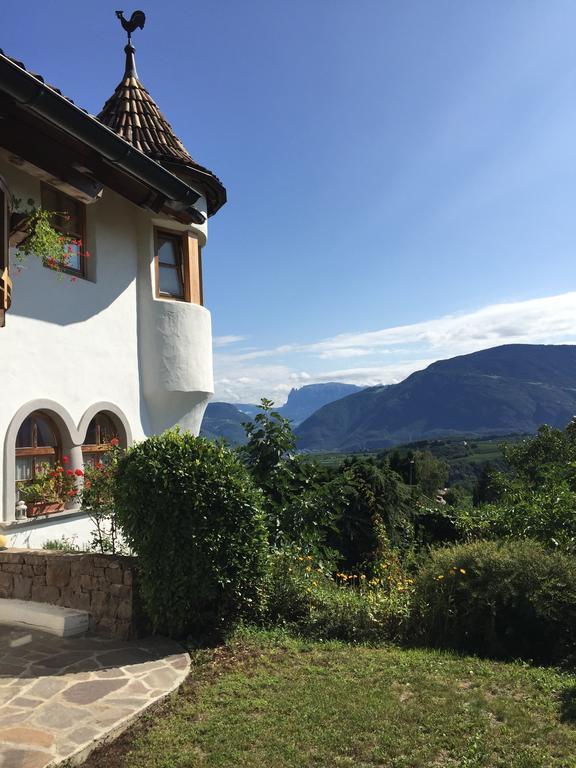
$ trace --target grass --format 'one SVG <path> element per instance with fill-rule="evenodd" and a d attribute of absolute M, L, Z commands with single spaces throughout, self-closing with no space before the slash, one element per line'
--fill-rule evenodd
<path fill-rule="evenodd" d="M 553 669 L 533 668 L 521 663 L 500 663 L 432 651 L 303 642 L 277 634 L 246 631 L 221 649 L 193 652 L 193 674 L 178 694 L 118 741 L 90 758 L 86 767 L 145 768 L 307 768 L 425 768 L 576 768 L 576 678 Z"/>

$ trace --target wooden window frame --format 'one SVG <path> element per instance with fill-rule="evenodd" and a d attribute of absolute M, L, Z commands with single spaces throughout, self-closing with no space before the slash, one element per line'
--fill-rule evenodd
<path fill-rule="evenodd" d="M 105 413 L 100 412 L 93 417 L 96 422 L 96 431 L 97 443 L 93 444 L 83 444 L 81 448 L 83 454 L 88 453 L 109 452 L 112 448 L 112 442 L 104 443 L 101 440 L 101 426 L 98 422 L 99 417 L 107 420 L 112 428 L 113 435 L 112 438 L 119 439 L 118 431 L 112 419 Z"/>
<path fill-rule="evenodd" d="M 56 464 L 60 459 L 62 446 L 60 433 L 53 419 L 47 414 L 41 411 L 35 411 L 26 417 L 32 420 L 32 446 L 20 447 L 15 447 L 15 459 L 23 457 L 38 457 L 39 461 L 32 461 L 31 475 L 30 480 L 34 480 L 36 473 L 36 466 L 46 457 L 53 456 Z M 55 438 L 56 446 L 37 446 L 37 425 L 35 420 L 40 417 L 47 422 Z M 17 487 L 21 484 L 29 481 L 17 481 Z"/>
<path fill-rule="evenodd" d="M 158 228 L 154 228 L 154 295 L 156 299 L 176 301 L 203 305 L 202 267 L 201 262 L 201 251 L 197 236 L 188 232 L 179 232 Z M 177 267 L 159 262 L 159 237 L 178 242 L 182 259 L 181 272 L 181 279 L 183 291 L 181 296 L 160 291 L 160 265 L 177 269 Z"/>
<path fill-rule="evenodd" d="M 76 269 L 69 267 L 61 267 L 60 271 L 85 280 L 87 276 L 86 261 L 85 251 L 86 253 L 86 205 L 77 199 L 42 181 L 41 186 L 41 195 L 42 207 L 47 208 L 44 204 L 45 194 L 45 189 L 54 190 L 57 194 L 62 196 L 71 202 L 74 206 L 78 206 L 80 227 L 80 233 L 71 233 L 64 228 L 53 224 L 54 228 L 63 235 L 76 239 L 80 239 L 82 244 L 80 248 L 80 269 Z"/>

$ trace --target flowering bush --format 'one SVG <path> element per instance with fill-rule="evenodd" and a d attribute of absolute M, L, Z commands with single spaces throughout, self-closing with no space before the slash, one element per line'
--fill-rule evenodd
<path fill-rule="evenodd" d="M 573 557 L 559 551 L 552 551 L 541 544 L 530 540 L 510 541 L 480 541 L 434 550 L 416 576 L 415 607 L 413 617 L 413 635 L 428 645 L 502 657 L 522 657 L 546 662 L 559 660 L 576 649 L 576 563 Z"/>
<path fill-rule="evenodd" d="M 57 462 L 53 467 L 46 462 L 36 466 L 34 479 L 19 488 L 20 498 L 28 504 L 42 503 L 46 502 L 63 504 L 71 502 L 77 498 L 79 493 L 78 482 L 79 478 L 83 476 L 83 471 L 79 469 L 73 470 L 67 467 L 70 459 L 66 456 L 62 456 L 62 463 Z"/>
<path fill-rule="evenodd" d="M 397 558 L 393 555 L 379 563 L 374 575 L 338 572 L 333 576 L 323 563 L 315 562 L 313 556 L 300 553 L 297 549 L 275 551 L 271 552 L 267 592 L 267 624 L 285 626 L 303 635 L 319 639 L 336 639 L 358 642 L 368 641 L 379 642 L 398 638 L 409 615 L 411 601 L 415 582 L 405 574 Z"/>
<path fill-rule="evenodd" d="M 81 501 L 83 509 L 88 513 L 95 527 L 92 536 L 91 549 L 104 553 L 121 554 L 128 554 L 129 550 L 120 537 L 116 520 L 114 498 L 113 494 L 118 463 L 124 452 L 120 447 L 118 438 L 111 438 L 111 450 L 102 455 L 102 459 L 93 464 L 86 464 L 85 469 L 84 481 L 81 493 Z"/>

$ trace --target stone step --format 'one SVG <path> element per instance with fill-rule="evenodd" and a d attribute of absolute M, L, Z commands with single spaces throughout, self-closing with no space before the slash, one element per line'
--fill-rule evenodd
<path fill-rule="evenodd" d="M 0 598 L 0 624 L 7 624 L 42 631 L 62 637 L 68 637 L 83 634 L 89 629 L 89 612 L 43 603 L 14 599 Z"/>

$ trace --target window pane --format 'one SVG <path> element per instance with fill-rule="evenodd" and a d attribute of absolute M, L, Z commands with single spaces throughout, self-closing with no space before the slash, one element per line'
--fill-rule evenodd
<path fill-rule="evenodd" d="M 37 434 L 37 447 L 47 447 L 51 446 L 55 447 L 57 443 L 53 430 L 47 420 L 40 416 L 36 416 Z"/>
<path fill-rule="evenodd" d="M 178 297 L 183 297 L 183 289 L 178 268 L 164 267 L 159 264 L 159 287 L 160 293 L 167 294 Z"/>
<path fill-rule="evenodd" d="M 100 444 L 108 444 L 115 436 L 115 432 L 109 419 L 105 417 L 101 417 L 100 424 Z"/>
<path fill-rule="evenodd" d="M 85 445 L 95 445 L 97 442 L 97 420 L 95 416 L 91 421 L 88 427 L 85 440 Z"/>
<path fill-rule="evenodd" d="M 16 457 L 16 482 L 26 481 L 31 479 L 32 477 L 33 457 Z"/>
<path fill-rule="evenodd" d="M 180 266 L 180 249 L 178 243 L 173 239 L 165 239 L 159 236 L 158 243 L 158 256 L 159 262 L 176 266 Z"/>
<path fill-rule="evenodd" d="M 83 452 L 83 459 L 85 467 L 95 467 L 97 463 L 102 460 L 102 456 L 101 452 Z"/>
<path fill-rule="evenodd" d="M 66 251 L 66 266 L 70 269 L 76 270 L 77 271 L 81 271 L 81 250 L 79 246 L 75 244 L 65 245 Z"/>
<path fill-rule="evenodd" d="M 16 447 L 19 448 L 32 447 L 32 421 L 31 417 L 27 417 L 22 424 L 18 432 L 16 442 Z"/>

